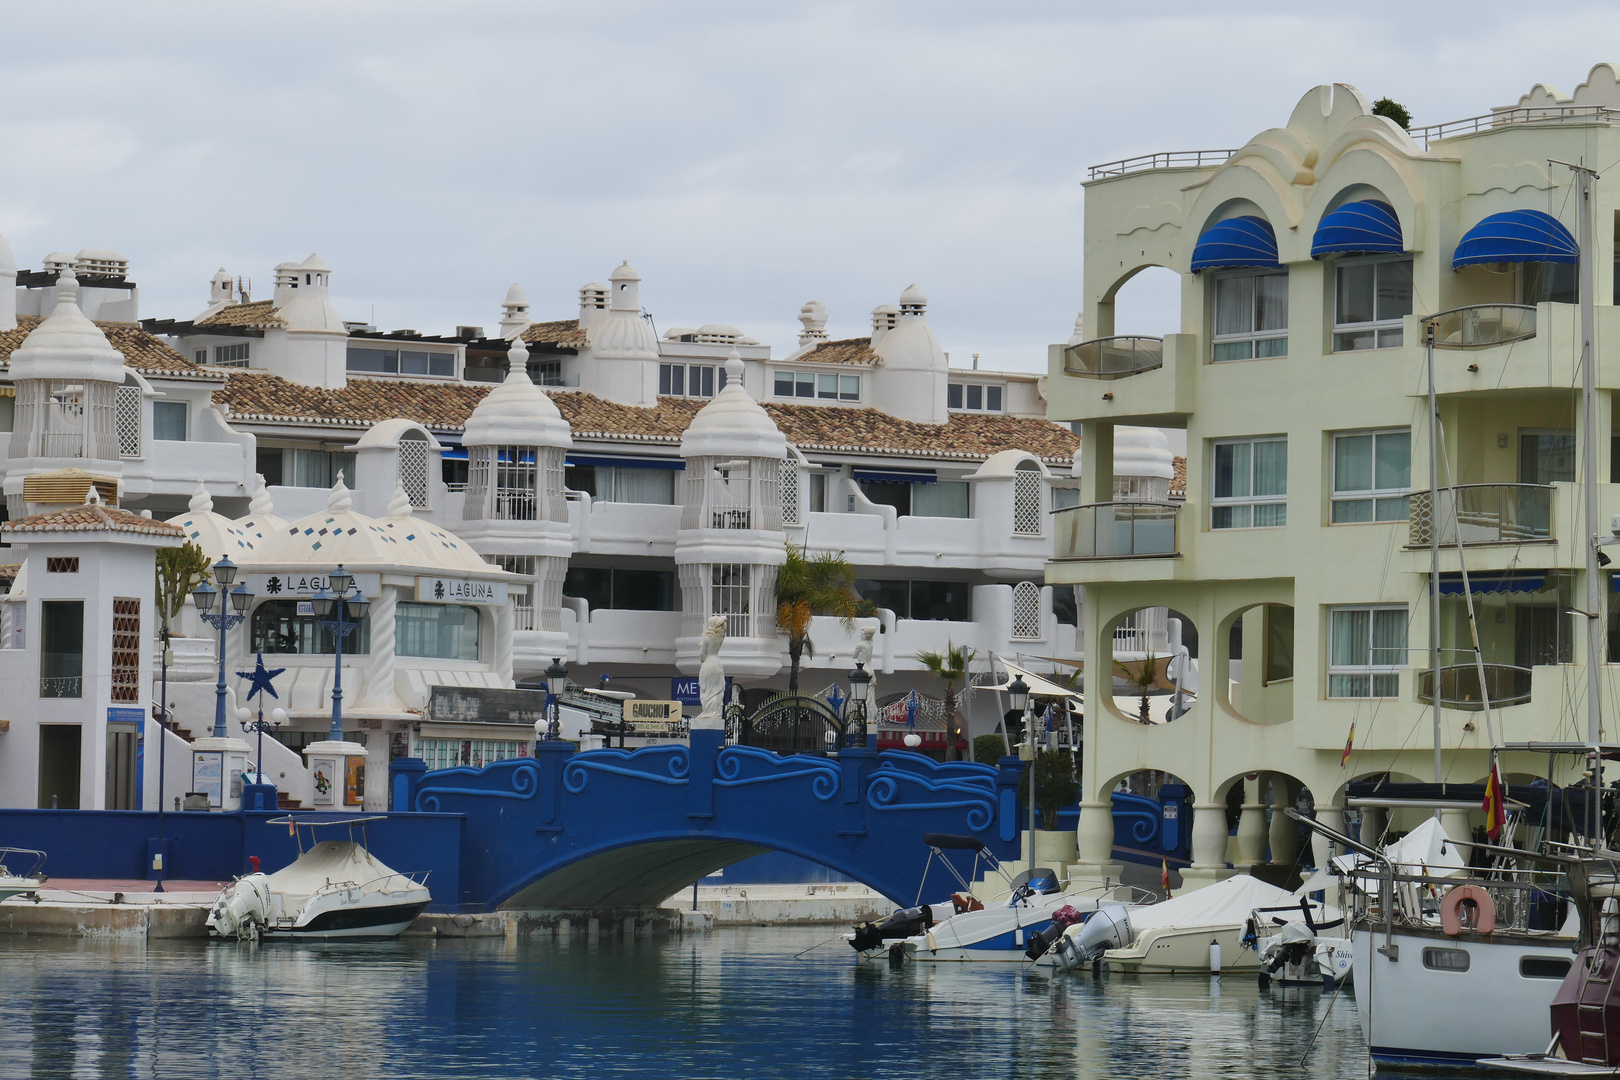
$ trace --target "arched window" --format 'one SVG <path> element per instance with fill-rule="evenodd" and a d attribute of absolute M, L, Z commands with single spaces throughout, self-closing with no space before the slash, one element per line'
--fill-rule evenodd
<path fill-rule="evenodd" d="M 1043 534 L 1042 508 L 1043 496 L 1043 482 L 1041 474 L 1033 462 L 1025 461 L 1015 470 L 1013 500 L 1013 532 L 1019 535 L 1038 536 Z"/>
<path fill-rule="evenodd" d="M 1013 639 L 1036 640 L 1041 639 L 1041 586 L 1032 581 L 1024 581 L 1014 585 L 1012 600 L 1012 635 Z"/>

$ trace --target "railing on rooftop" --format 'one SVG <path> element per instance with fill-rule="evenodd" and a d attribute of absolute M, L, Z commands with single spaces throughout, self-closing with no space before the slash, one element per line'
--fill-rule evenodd
<path fill-rule="evenodd" d="M 1163 363 L 1163 342 L 1161 338 L 1134 336 L 1116 336 L 1096 339 L 1069 346 L 1065 349 L 1065 370 L 1068 374 L 1090 378 L 1109 379 L 1127 376 L 1161 367 Z"/>
<path fill-rule="evenodd" d="M 1056 536 L 1055 559 L 1102 559 L 1174 556 L 1178 554 L 1177 531 L 1178 504 L 1135 502 L 1112 502 L 1065 508 L 1053 511 Z"/>
<path fill-rule="evenodd" d="M 1444 708 L 1466 711 L 1483 711 L 1484 704 L 1478 667 L 1473 662 L 1441 667 L 1440 704 Z M 1484 684 L 1493 707 L 1503 707 L 1530 702 L 1532 673 L 1529 668 L 1487 662 L 1484 666 Z M 1416 672 L 1417 701 L 1427 703 L 1433 698 L 1433 670 L 1427 669 Z"/>
<path fill-rule="evenodd" d="M 1508 109 L 1469 118 L 1409 129 L 1408 134 L 1427 149 L 1432 142 L 1519 124 L 1557 123 L 1615 123 L 1620 120 L 1620 111 L 1604 106 L 1585 106 L 1565 105 Z"/>
<path fill-rule="evenodd" d="M 1451 349 L 1485 348 L 1533 338 L 1537 335 L 1537 310 L 1533 305 L 1493 304 L 1460 307 L 1426 317 L 1421 321 L 1426 329 L 1432 328 L 1434 345 L 1438 348 Z"/>
<path fill-rule="evenodd" d="M 1431 522 L 1438 517 L 1439 544 L 1456 545 L 1460 534 L 1462 544 L 1519 543 L 1551 540 L 1551 486 L 1522 484 L 1473 484 L 1439 489 L 1438 514 L 1432 514 L 1430 492 L 1415 492 L 1410 496 L 1409 547 L 1426 547 L 1430 542 Z"/>
<path fill-rule="evenodd" d="M 1088 171 L 1088 179 L 1095 180 L 1141 171 L 1172 168 L 1211 168 L 1224 164 L 1236 150 L 1220 149 L 1216 150 L 1203 150 L 1158 152 L 1091 166 Z"/>

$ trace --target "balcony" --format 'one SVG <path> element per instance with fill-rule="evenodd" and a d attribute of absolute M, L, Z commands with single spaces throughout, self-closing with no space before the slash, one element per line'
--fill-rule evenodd
<path fill-rule="evenodd" d="M 1087 560 L 1178 557 L 1177 515 L 1180 505 L 1143 502 L 1112 502 L 1053 510 L 1056 538 L 1055 559 Z"/>
<path fill-rule="evenodd" d="M 1121 378 L 1163 367 L 1164 345 L 1162 338 L 1135 336 L 1116 336 L 1091 340 L 1067 347 L 1064 353 L 1065 373 L 1079 377 L 1103 379 Z"/>
<path fill-rule="evenodd" d="M 1533 338 L 1537 335 L 1537 308 L 1529 305 L 1496 304 L 1463 307 L 1439 313 L 1422 320 L 1425 330 L 1432 333 L 1435 347 L 1445 349 L 1474 349 L 1487 348 Z"/>
<path fill-rule="evenodd" d="M 1442 667 L 1440 671 L 1440 707 L 1464 711 L 1483 711 L 1484 703 L 1478 665 L 1469 663 Z M 1531 701 L 1532 669 L 1504 664 L 1485 663 L 1484 667 L 1484 684 L 1492 707 L 1504 707 L 1526 703 Z M 1433 698 L 1433 670 L 1415 671 L 1417 701 L 1428 702 Z"/>
<path fill-rule="evenodd" d="M 1431 522 L 1438 518 L 1438 542 L 1444 546 L 1480 544 L 1506 544 L 1553 540 L 1551 507 L 1552 487 L 1545 485 L 1510 484 L 1473 484 L 1438 490 L 1437 516 L 1432 510 L 1430 492 L 1411 494 L 1408 547 L 1427 547 L 1431 541 Z"/>

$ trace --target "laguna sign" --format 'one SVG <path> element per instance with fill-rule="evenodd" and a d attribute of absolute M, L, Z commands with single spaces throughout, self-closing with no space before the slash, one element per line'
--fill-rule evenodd
<path fill-rule="evenodd" d="M 305 573 L 293 571 L 285 573 L 247 574 L 239 576 L 238 581 L 246 584 L 248 589 L 262 599 L 273 599 L 286 597 L 305 598 L 331 591 L 331 581 L 328 573 Z M 362 593 L 370 597 L 375 597 L 380 593 L 381 583 L 380 574 L 362 573 L 354 575 L 356 585 Z"/>
<path fill-rule="evenodd" d="M 508 601 L 508 587 L 506 583 L 461 578 L 441 577 L 417 577 L 416 600 L 427 602 L 450 603 L 494 606 L 505 605 Z"/>

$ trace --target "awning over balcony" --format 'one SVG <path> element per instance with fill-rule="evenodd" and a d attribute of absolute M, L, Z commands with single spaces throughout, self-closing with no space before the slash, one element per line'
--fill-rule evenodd
<path fill-rule="evenodd" d="M 1208 269 L 1251 267 L 1279 269 L 1278 246 L 1272 226 L 1262 218 L 1250 215 L 1227 219 L 1209 226 L 1200 236 L 1192 257 L 1191 270 L 1196 273 Z"/>
<path fill-rule="evenodd" d="M 1537 592 L 1546 586 L 1546 573 L 1541 571 L 1493 574 L 1469 574 L 1468 589 L 1477 594 Z M 1465 592 L 1461 574 L 1442 574 L 1438 588 L 1441 595 L 1461 595 Z"/>
<path fill-rule="evenodd" d="M 856 468 L 852 470 L 853 480 L 860 481 L 892 483 L 925 484 L 937 482 L 937 474 L 932 470 L 883 470 Z"/>
<path fill-rule="evenodd" d="M 1346 203 L 1324 217 L 1314 234 L 1311 254 L 1314 259 L 1333 254 L 1401 253 L 1405 250 L 1401 227 L 1392 207 L 1382 201 L 1364 200 Z"/>
<path fill-rule="evenodd" d="M 1578 245 L 1569 230 L 1549 214 L 1534 209 L 1520 209 L 1490 215 L 1471 228 L 1458 243 L 1453 260 L 1454 270 L 1469 265 L 1523 262 L 1577 263 L 1579 255 Z"/>

